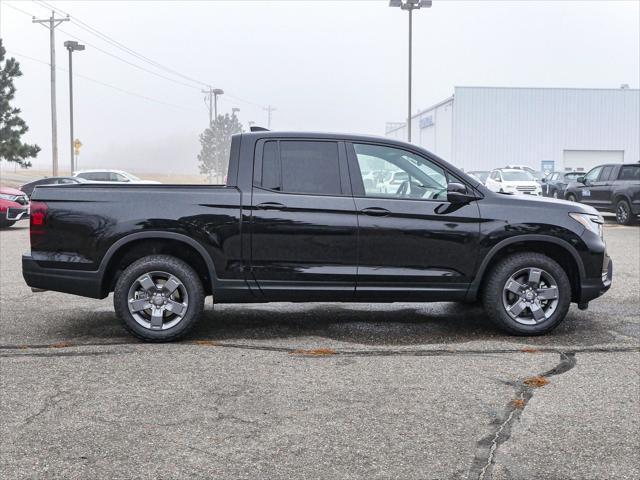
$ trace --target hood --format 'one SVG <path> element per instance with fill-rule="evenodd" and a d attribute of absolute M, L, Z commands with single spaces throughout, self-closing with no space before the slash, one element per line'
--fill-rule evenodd
<path fill-rule="evenodd" d="M 552 208 L 556 210 L 563 210 L 567 212 L 587 213 L 588 214 L 600 215 L 596 209 L 590 206 L 581 203 L 547 197 L 524 195 L 518 195 L 506 194 L 507 197 L 514 202 L 521 202 L 523 207 L 531 206 L 539 208 Z"/>
<path fill-rule="evenodd" d="M 0 194 L 12 195 L 19 196 L 23 196 L 26 194 L 25 193 L 17 189 L 9 187 L 6 187 L 0 186 Z"/>
<path fill-rule="evenodd" d="M 532 180 L 526 181 L 509 181 L 507 180 L 502 183 L 514 186 L 534 186 L 538 187 L 540 184 L 536 181 Z"/>

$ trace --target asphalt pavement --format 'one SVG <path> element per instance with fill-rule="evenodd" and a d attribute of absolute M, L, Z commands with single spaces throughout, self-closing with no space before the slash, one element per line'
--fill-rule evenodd
<path fill-rule="evenodd" d="M 43 478 L 77 479 L 182 478 L 257 479 L 640 479 L 640 227 L 605 226 L 605 235 L 614 264 L 613 288 L 583 312 L 573 305 L 564 323 L 545 337 L 523 338 L 507 336 L 492 326 L 479 308 L 452 303 L 418 304 L 324 304 L 208 305 L 204 319 L 186 340 L 172 344 L 143 344 L 130 337 L 113 314 L 112 299 L 94 300 L 52 292 L 32 293 L 21 278 L 20 255 L 29 248 L 26 221 L 0 233 L 0 477 L 4 479 Z"/>

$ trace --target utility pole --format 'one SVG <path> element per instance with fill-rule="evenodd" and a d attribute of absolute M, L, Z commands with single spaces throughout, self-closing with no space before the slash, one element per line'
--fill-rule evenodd
<path fill-rule="evenodd" d="M 268 112 L 268 129 L 271 129 L 271 126 L 272 112 L 277 110 L 276 109 L 276 108 L 269 105 L 267 106 L 262 109 Z"/>
<path fill-rule="evenodd" d="M 52 10 L 51 18 L 38 20 L 33 18 L 31 23 L 39 23 L 49 29 L 50 35 L 50 57 L 51 79 L 51 107 L 52 129 L 52 172 L 53 176 L 58 176 L 58 158 L 57 135 L 56 91 L 55 58 L 55 28 L 65 21 L 70 21 L 69 17 L 63 18 L 55 18 L 55 14 Z"/>
<path fill-rule="evenodd" d="M 224 94 L 224 91 L 221 89 L 209 87 L 209 90 L 202 90 L 202 93 L 208 94 L 204 97 L 205 105 L 209 102 L 207 107 L 209 112 L 209 123 L 210 127 L 213 123 L 213 119 L 217 119 L 218 114 L 217 103 L 217 99 L 218 95 Z"/>

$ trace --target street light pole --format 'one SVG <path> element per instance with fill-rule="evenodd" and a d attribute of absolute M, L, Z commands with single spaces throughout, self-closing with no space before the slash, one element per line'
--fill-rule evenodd
<path fill-rule="evenodd" d="M 412 12 L 423 7 L 428 9 L 433 5 L 431 0 L 389 0 L 389 6 L 394 7 L 399 7 L 403 10 L 407 10 L 409 15 L 408 38 L 408 105 L 407 128 L 407 138 L 408 142 L 411 142 L 411 129 L 412 107 Z"/>
<path fill-rule="evenodd" d="M 85 49 L 85 46 L 75 41 L 65 41 L 64 44 L 69 53 L 69 91 L 70 113 L 70 157 L 71 175 L 75 169 L 74 154 L 75 145 L 74 144 L 74 119 L 73 115 L 74 111 L 73 104 L 73 84 L 72 61 L 72 55 L 73 51 L 81 51 Z"/>
<path fill-rule="evenodd" d="M 407 128 L 407 137 L 409 144 L 411 141 L 411 132 L 412 102 L 412 15 L 413 9 L 409 9 L 409 23 L 408 30 L 409 34 L 408 43 L 408 105 Z"/>

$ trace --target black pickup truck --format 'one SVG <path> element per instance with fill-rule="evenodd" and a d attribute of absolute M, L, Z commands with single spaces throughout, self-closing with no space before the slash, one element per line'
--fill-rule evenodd
<path fill-rule="evenodd" d="M 104 299 L 112 291 L 116 313 L 133 334 L 148 341 L 169 341 L 181 336 L 201 317 L 205 296 L 212 295 L 214 303 L 237 303 L 286 301 L 377 302 L 482 301 L 489 318 L 512 334 L 533 335 L 548 332 L 563 320 L 572 301 L 585 309 L 589 301 L 603 294 L 611 285 L 612 267 L 602 235 L 602 217 L 591 207 L 559 200 L 492 193 L 478 181 L 425 150 L 409 144 L 375 137 L 301 133 L 255 132 L 233 136 L 226 185 L 123 185 L 89 184 L 37 187 L 32 197 L 30 236 L 32 250 L 23 257 L 23 276 L 30 287 Z"/>
<path fill-rule="evenodd" d="M 609 212 L 615 212 L 618 224 L 629 225 L 636 222 L 640 213 L 640 163 L 633 164 L 608 164 L 595 167 L 586 174 L 568 185 L 565 191 L 565 199 L 572 201 L 578 201 L 594 207 L 599 210 Z"/>

